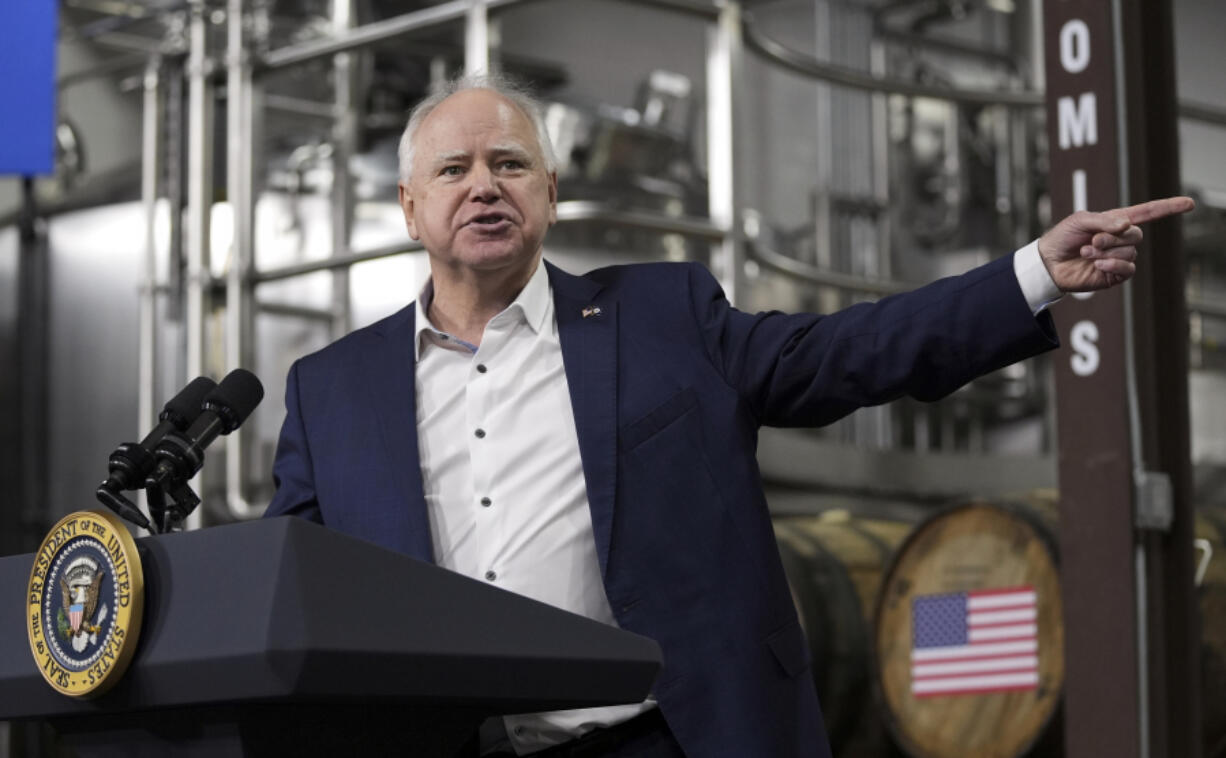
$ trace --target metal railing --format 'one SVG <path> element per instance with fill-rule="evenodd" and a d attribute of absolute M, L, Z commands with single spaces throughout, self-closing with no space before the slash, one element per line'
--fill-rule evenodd
<path fill-rule="evenodd" d="M 356 251 L 348 247 L 352 220 L 352 180 L 340 159 L 334 172 L 333 247 L 329 258 L 263 270 L 254 268 L 253 227 L 255 148 L 253 112 L 260 107 L 272 107 L 334 122 L 333 140 L 352 146 L 357 127 L 351 90 L 341 86 L 334 102 L 322 103 L 260 93 L 261 79 L 266 74 L 331 56 L 338 81 L 346 80 L 353 68 L 347 56 L 405 35 L 460 22 L 465 23 L 465 67 L 472 72 L 489 66 L 489 14 L 536 0 L 454 0 L 351 29 L 348 2 L 334 2 L 334 32 L 326 37 L 276 49 L 256 58 L 244 43 L 247 0 L 227 0 L 226 95 L 228 99 L 228 192 L 235 215 L 234 246 L 226 279 L 226 362 L 231 369 L 251 358 L 251 314 L 257 309 L 323 319 L 325 311 L 257 303 L 253 292 L 258 285 L 324 270 L 343 272 L 361 262 L 422 250 L 412 242 Z M 794 51 L 765 34 L 737 2 L 723 1 L 713 5 L 692 0 L 617 0 L 692 17 L 708 24 L 706 72 L 708 196 L 710 219 L 613 208 L 593 201 L 571 201 L 558 204 L 559 223 L 594 221 L 705 240 L 713 245 L 713 267 L 731 301 L 737 302 L 746 260 L 805 283 L 880 296 L 912 289 L 913 283 L 857 276 L 807 264 L 774 251 L 740 229 L 745 209 L 736 192 L 736 128 L 745 111 L 737 105 L 746 49 L 782 69 L 831 85 L 865 91 L 1023 109 L 1043 106 L 1043 93 L 1032 90 L 977 90 L 925 84 L 852 70 Z M 212 194 L 213 74 L 206 32 L 205 4 L 196 1 L 191 7 L 187 77 L 189 88 L 187 258 L 187 376 L 204 373 L 204 317 L 212 308 L 208 255 L 209 203 Z M 233 518 L 250 518 L 263 510 L 243 493 L 244 437 L 233 434 L 227 444 L 227 507 Z M 152 308 L 141 307 L 141 428 L 152 414 L 153 353 Z M 145 161 L 156 161 L 156 140 L 162 126 L 157 96 L 145 97 Z M 1184 118 L 1226 125 L 1226 110 L 1187 102 L 1179 108 Z M 153 228 L 154 167 L 146 166 L 144 190 L 149 225 Z M 333 324 L 347 324 L 347 286 L 344 297 L 334 291 Z M 1226 307 L 1192 300 L 1189 306 L 1226 317 Z M 156 296 L 152 260 L 145 274 L 147 298 Z M 151 63 L 145 91 L 157 92 L 156 65 Z"/>

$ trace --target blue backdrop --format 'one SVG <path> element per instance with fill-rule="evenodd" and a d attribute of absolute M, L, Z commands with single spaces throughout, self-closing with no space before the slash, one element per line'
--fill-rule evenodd
<path fill-rule="evenodd" d="M 0 174 L 47 174 L 53 172 L 56 93 L 55 81 L 57 0 L 0 0 Z"/>

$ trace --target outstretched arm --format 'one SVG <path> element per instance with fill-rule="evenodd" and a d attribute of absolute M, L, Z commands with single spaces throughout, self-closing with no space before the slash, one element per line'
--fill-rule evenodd
<path fill-rule="evenodd" d="M 1134 274 L 1137 246 L 1144 237 L 1139 224 L 1191 211 L 1196 204 L 1190 197 L 1170 197 L 1099 213 L 1081 211 L 1066 217 L 1041 237 L 1038 244 L 1039 253 L 1054 283 L 1062 292 L 1081 292 L 1105 289 L 1124 282 Z"/>

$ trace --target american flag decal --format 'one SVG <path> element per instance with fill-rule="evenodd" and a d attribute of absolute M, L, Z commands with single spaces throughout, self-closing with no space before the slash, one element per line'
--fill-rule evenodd
<path fill-rule="evenodd" d="M 918 697 L 924 697 L 1026 690 L 1036 689 L 1038 681 L 1037 599 L 1033 586 L 1017 587 L 915 597 L 912 604 L 913 640 L 911 659 L 911 692 Z"/>

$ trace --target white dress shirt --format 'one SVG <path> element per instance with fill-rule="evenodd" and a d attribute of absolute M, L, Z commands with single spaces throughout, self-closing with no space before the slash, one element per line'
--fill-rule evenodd
<path fill-rule="evenodd" d="M 421 469 L 437 565 L 616 627 L 600 573 L 575 424 L 546 269 L 542 262 L 513 303 L 487 323 L 478 348 L 436 330 L 427 316 L 433 286 L 428 282 L 417 302 L 416 325 L 416 413 Z M 650 698 L 644 703 L 505 717 L 505 728 L 512 747 L 519 755 L 565 741 L 597 727 L 618 723 L 656 706 Z"/>
<path fill-rule="evenodd" d="M 434 290 L 428 281 L 417 301 L 415 344 L 417 429 L 421 467 L 435 559 L 439 566 L 616 627 L 601 577 L 576 430 L 546 269 L 542 262 L 514 302 L 487 323 L 478 347 L 435 329 L 427 315 Z M 644 703 L 503 717 L 506 737 L 517 754 L 525 754 L 628 719 L 656 706 L 650 696 Z M 1039 258 L 1036 241 L 1014 253 L 1014 270 L 1027 301 L 1036 314 L 1061 296 Z M 492 743 L 483 729 L 483 748 L 506 747 Z"/>
<path fill-rule="evenodd" d="M 1038 248 L 1038 239 L 1016 251 L 1013 258 L 1013 268 L 1024 296 L 1032 311 L 1036 316 L 1063 296 L 1063 292 L 1057 287 L 1041 258 Z"/>

